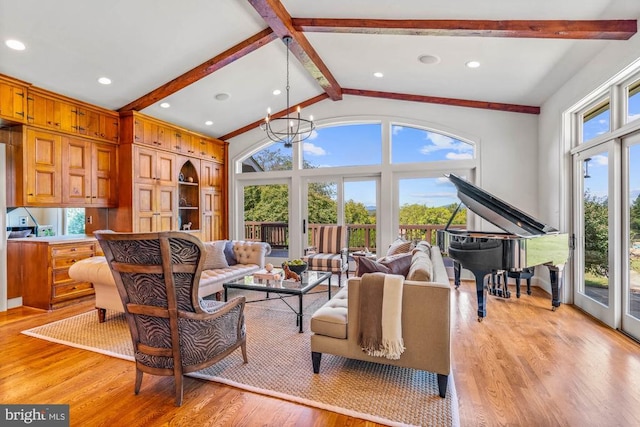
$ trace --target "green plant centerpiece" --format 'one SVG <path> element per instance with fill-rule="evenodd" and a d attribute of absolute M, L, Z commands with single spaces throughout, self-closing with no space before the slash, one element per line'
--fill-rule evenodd
<path fill-rule="evenodd" d="M 293 259 L 295 260 L 291 260 L 283 262 L 282 266 L 288 266 L 290 270 L 300 275 L 302 273 L 307 270 L 308 266 L 308 264 L 301 259 Z"/>

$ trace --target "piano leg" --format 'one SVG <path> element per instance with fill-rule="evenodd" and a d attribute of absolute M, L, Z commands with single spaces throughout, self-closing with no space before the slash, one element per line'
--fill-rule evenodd
<path fill-rule="evenodd" d="M 478 308 L 478 321 L 481 322 L 486 315 L 486 301 L 487 293 L 486 288 L 484 282 L 485 276 L 491 273 L 491 271 L 481 270 L 471 270 L 475 277 Z"/>
<path fill-rule="evenodd" d="M 453 262 L 454 276 L 454 280 L 455 288 L 458 289 L 460 285 L 461 270 L 461 266 L 459 262 L 455 261 Z"/>
<path fill-rule="evenodd" d="M 564 265 L 560 266 L 552 265 L 547 265 L 550 275 L 551 288 L 552 298 L 552 311 L 554 311 L 561 305 L 560 298 L 560 291 L 562 284 L 562 274 Z"/>

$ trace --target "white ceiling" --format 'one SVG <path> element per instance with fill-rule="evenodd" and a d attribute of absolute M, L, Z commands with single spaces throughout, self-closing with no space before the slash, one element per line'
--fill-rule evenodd
<path fill-rule="evenodd" d="M 0 0 L 0 72 L 49 90 L 107 108 L 117 109 L 135 100 L 266 28 L 266 24 L 247 0 L 58 0 Z M 617 41 L 427 36 L 304 33 L 342 88 L 359 89 L 535 106 L 539 106 L 598 51 Z M 273 96 L 274 88 L 284 90 L 286 49 L 282 42 L 276 40 L 163 100 L 172 104 L 170 109 L 162 109 L 156 103 L 142 112 L 213 136 L 219 137 L 260 119 L 269 107 L 276 111 L 285 109 L 285 95 Z M 306 0 L 281 0 L 291 17 L 303 18 L 466 19 L 510 20 L 557 19 L 639 19 L 640 0 L 482 0 L 459 0 L 447 2 L 440 0 L 326 0 L 313 2 Z M 291 60 L 291 103 L 298 103 L 324 92 L 292 55 Z M 27 44 L 27 50 L 19 52 L 8 49 L 3 41 L 12 37 Z M 437 55 L 442 60 L 437 65 L 424 65 L 416 59 L 423 54 Z M 481 61 L 480 69 L 468 69 L 463 65 L 471 59 Z M 108 76 L 114 82 L 107 87 L 96 82 L 100 76 Z M 224 102 L 214 99 L 217 93 L 228 93 L 231 97 Z M 385 73 L 382 79 L 372 77 L 377 70 Z M 205 120 L 213 120 L 213 126 L 205 126 Z"/>

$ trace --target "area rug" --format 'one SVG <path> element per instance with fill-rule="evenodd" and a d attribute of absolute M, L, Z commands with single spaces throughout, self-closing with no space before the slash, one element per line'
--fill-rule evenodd
<path fill-rule="evenodd" d="M 245 311 L 247 338 L 248 364 L 244 364 L 239 350 L 214 366 L 189 375 L 196 378 L 218 382 L 255 392 L 387 425 L 459 426 L 458 403 L 452 376 L 450 376 L 446 399 L 438 397 L 437 376 L 433 373 L 373 363 L 361 362 L 327 354 L 323 355 L 319 375 L 313 374 L 310 353 L 309 315 L 304 318 L 305 333 L 299 333 L 295 323 L 295 314 L 280 300 L 246 304 Z M 106 323 L 99 323 L 95 311 L 82 314 L 24 331 L 26 335 L 133 361 L 133 354 L 130 334 L 123 314 L 108 312 Z M 326 293 L 305 297 L 305 313 L 311 313 L 326 301 Z M 297 304 L 297 300 L 289 299 L 289 303 Z"/>

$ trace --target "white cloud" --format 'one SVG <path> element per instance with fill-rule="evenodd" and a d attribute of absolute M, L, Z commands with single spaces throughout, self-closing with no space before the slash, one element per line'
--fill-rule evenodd
<path fill-rule="evenodd" d="M 436 184 L 439 185 L 450 185 L 451 183 L 449 179 L 449 178 L 443 176 L 436 179 Z"/>
<path fill-rule="evenodd" d="M 421 199 L 430 199 L 443 198 L 448 199 L 457 197 L 457 193 L 447 192 L 442 192 L 440 193 L 418 193 L 410 194 L 410 197 Z"/>
<path fill-rule="evenodd" d="M 312 140 L 317 139 L 318 135 L 318 134 L 317 130 L 314 129 L 311 133 L 311 134 L 308 139 Z"/>
<path fill-rule="evenodd" d="M 608 157 L 603 155 L 596 155 L 591 158 L 594 165 L 599 166 L 607 166 L 608 164 Z"/>
<path fill-rule="evenodd" d="M 608 120 L 604 119 L 601 119 L 597 122 L 600 124 L 608 124 Z"/>
<path fill-rule="evenodd" d="M 472 159 L 472 155 L 469 153 L 447 153 L 445 157 L 449 160 L 455 160 Z"/>
<path fill-rule="evenodd" d="M 403 126 L 394 125 L 392 128 L 392 134 L 395 135 L 399 134 L 404 128 Z"/>
<path fill-rule="evenodd" d="M 308 142 L 303 142 L 303 150 L 304 152 L 314 156 L 323 156 L 327 155 L 327 153 L 324 149 L 324 148 L 317 146 L 312 143 Z"/>
<path fill-rule="evenodd" d="M 420 149 L 420 153 L 425 155 L 435 151 L 448 150 L 469 155 L 461 158 L 472 158 L 473 148 L 470 144 L 464 143 L 442 134 L 428 132 L 426 139 L 430 141 L 434 145 L 425 145 Z"/>

